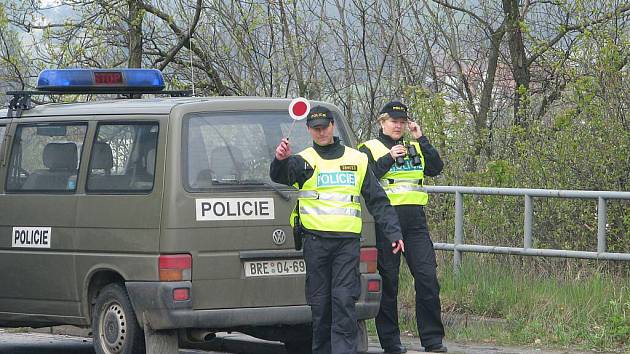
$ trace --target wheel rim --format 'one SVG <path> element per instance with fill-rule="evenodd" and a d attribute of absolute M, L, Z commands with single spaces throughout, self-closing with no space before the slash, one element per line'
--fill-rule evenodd
<path fill-rule="evenodd" d="M 125 342 L 127 331 L 127 326 L 126 315 L 122 308 L 122 306 L 116 302 L 111 302 L 104 306 L 106 309 L 103 314 L 99 323 L 99 332 L 103 349 L 108 353 L 121 353 Z"/>

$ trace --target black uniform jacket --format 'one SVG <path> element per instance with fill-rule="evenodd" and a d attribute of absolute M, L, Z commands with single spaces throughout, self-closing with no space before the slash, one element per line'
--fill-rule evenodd
<path fill-rule="evenodd" d="M 402 239 L 401 231 L 396 212 L 390 204 L 389 200 L 369 166 L 366 175 L 362 185 L 361 194 L 366 204 L 368 210 L 382 229 L 386 237 L 392 242 Z M 297 182 L 300 187 L 313 176 L 314 170 L 300 155 L 292 155 L 284 160 L 280 160 L 274 159 L 270 167 L 270 177 L 274 182 L 288 185 L 292 185 Z M 339 139 L 335 136 L 333 144 L 325 146 L 320 146 L 313 142 L 313 147 L 320 157 L 327 160 L 331 160 L 339 158 L 344 154 L 345 146 L 340 143 Z M 322 237 L 338 237 L 345 238 L 358 237 L 353 233 L 326 232 L 314 230 L 306 230 L 310 233 Z"/>
<path fill-rule="evenodd" d="M 427 137 L 421 136 L 418 140 L 421 150 L 425 160 L 424 173 L 425 176 L 433 177 L 440 174 L 444 165 L 442 160 L 438 152 L 430 143 Z M 389 170 L 395 162 L 394 158 L 389 154 L 384 155 L 375 161 L 371 151 L 366 146 L 362 146 L 359 150 L 367 155 L 369 163 L 373 170 L 374 175 L 379 179 L 383 177 Z M 380 129 L 378 140 L 380 141 L 389 149 L 401 142 L 397 141 L 386 135 Z"/>

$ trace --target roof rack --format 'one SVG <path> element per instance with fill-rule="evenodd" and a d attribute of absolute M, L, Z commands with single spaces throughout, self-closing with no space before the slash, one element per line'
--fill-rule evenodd
<path fill-rule="evenodd" d="M 123 98 L 141 98 L 141 94 L 168 95 L 171 97 L 190 97 L 193 91 L 185 90 L 158 91 L 153 89 L 141 90 L 137 90 L 93 89 L 75 89 L 70 91 L 45 90 L 29 91 L 7 91 L 6 96 L 13 96 L 10 100 L 8 106 L 7 116 L 1 118 L 17 118 L 21 117 L 23 111 L 32 108 L 31 96 L 44 95 L 74 95 L 81 94 L 90 95 L 113 94 L 119 95 Z"/>

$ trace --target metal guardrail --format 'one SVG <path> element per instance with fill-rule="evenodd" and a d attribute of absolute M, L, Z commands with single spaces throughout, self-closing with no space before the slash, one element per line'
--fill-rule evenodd
<path fill-rule="evenodd" d="M 622 261 L 630 261 L 630 253 L 613 253 L 607 252 L 606 237 L 607 211 L 607 200 L 611 199 L 618 200 L 630 200 L 630 192 L 612 191 L 549 190 L 543 189 L 499 188 L 449 186 L 425 186 L 428 193 L 444 193 L 455 194 L 455 228 L 454 243 L 434 243 L 434 249 L 453 251 L 455 272 L 459 271 L 463 252 L 505 254 L 525 256 L 538 256 L 591 259 Z M 544 249 L 532 248 L 533 202 L 533 197 L 556 198 L 591 199 L 597 199 L 598 203 L 597 209 L 598 213 L 597 252 L 550 249 Z M 487 195 L 524 196 L 524 229 L 523 248 L 467 244 L 463 244 L 464 232 L 463 228 L 464 222 L 464 211 L 463 194 Z"/>

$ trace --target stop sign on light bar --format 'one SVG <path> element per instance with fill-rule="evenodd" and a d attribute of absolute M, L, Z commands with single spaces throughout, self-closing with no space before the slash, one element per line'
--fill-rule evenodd
<path fill-rule="evenodd" d="M 289 106 L 289 113 L 291 117 L 295 120 L 301 120 L 307 117 L 310 110 L 310 104 L 308 100 L 301 97 L 299 97 L 292 100 Z"/>

